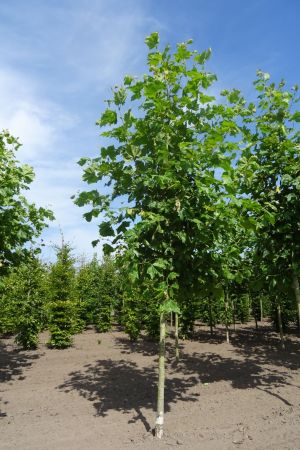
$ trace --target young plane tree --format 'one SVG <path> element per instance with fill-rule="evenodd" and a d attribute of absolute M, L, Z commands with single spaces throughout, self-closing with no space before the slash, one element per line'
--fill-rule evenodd
<path fill-rule="evenodd" d="M 81 192 L 75 200 L 77 206 L 90 205 L 92 209 L 84 215 L 88 221 L 101 215 L 99 230 L 102 238 L 109 238 L 109 243 L 103 244 L 104 252 L 118 251 L 126 261 L 131 280 L 138 284 L 151 281 L 160 321 L 159 371 L 157 416 L 155 428 L 157 437 L 162 437 L 164 418 L 165 341 L 166 319 L 170 312 L 179 313 L 179 306 L 189 302 L 195 291 L 203 285 L 205 279 L 210 280 L 207 262 L 216 246 L 215 241 L 231 227 L 230 215 L 232 187 L 232 161 L 237 144 L 236 135 L 240 132 L 234 121 L 240 99 L 238 91 L 227 93 L 228 102 L 218 103 L 208 90 L 216 79 L 215 75 L 205 70 L 204 65 L 210 55 L 210 49 L 200 53 L 189 49 L 192 41 L 178 44 L 174 54 L 168 45 L 160 52 L 158 33 L 153 33 L 145 40 L 149 49 L 148 60 L 149 72 L 140 79 L 125 75 L 123 85 L 115 88 L 97 124 L 104 129 L 102 136 L 110 140 L 108 145 L 101 148 L 100 155 L 94 158 L 81 158 L 79 164 L 84 167 L 83 179 L 90 184 L 103 182 L 103 193 L 96 189 Z"/>
<path fill-rule="evenodd" d="M 243 128 L 245 140 L 247 144 L 244 148 L 238 166 L 238 171 L 241 183 L 241 192 L 258 205 L 256 209 L 252 210 L 251 217 L 257 231 L 254 246 L 254 264 L 260 267 L 261 274 L 273 300 L 278 313 L 279 329 L 281 320 L 281 311 L 285 297 L 291 295 L 290 291 L 294 290 L 296 308 L 298 312 L 298 322 L 300 331 L 300 294 L 299 283 L 300 267 L 299 263 L 300 257 L 300 166 L 299 162 L 300 142 L 300 112 L 295 109 L 299 100 L 297 86 L 290 90 L 286 89 L 284 80 L 277 85 L 269 80 L 269 74 L 258 71 L 258 76 L 254 83 L 257 93 L 257 101 L 248 107 L 249 114 L 245 113 L 243 120 Z"/>

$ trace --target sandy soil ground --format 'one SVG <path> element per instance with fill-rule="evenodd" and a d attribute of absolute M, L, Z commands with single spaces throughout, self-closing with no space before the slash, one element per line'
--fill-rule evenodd
<path fill-rule="evenodd" d="M 175 366 L 173 340 L 168 341 L 166 396 L 165 435 L 163 441 L 157 441 L 152 434 L 155 417 L 157 370 L 157 346 L 143 339 L 133 345 L 122 332 L 116 331 L 100 335 L 90 329 L 75 337 L 74 346 L 66 350 L 49 350 L 45 345 L 47 334 L 42 335 L 39 350 L 32 352 L 18 350 L 12 338 L 0 340 L 0 450 L 36 450 L 163 449 L 170 448 L 215 450 L 226 449 L 254 449 L 291 450 L 300 449 L 300 356 L 300 340 L 292 335 L 288 338 L 286 351 L 281 351 L 277 336 L 268 329 L 255 334 L 249 326 L 240 328 L 232 337 L 231 344 L 225 344 L 223 331 L 219 329 L 212 340 L 205 328 L 200 327 L 195 340 L 181 342 L 181 361 Z"/>

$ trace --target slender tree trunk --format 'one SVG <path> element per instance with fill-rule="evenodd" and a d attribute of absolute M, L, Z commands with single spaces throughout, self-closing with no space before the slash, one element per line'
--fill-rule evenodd
<path fill-rule="evenodd" d="M 229 327 L 228 324 L 228 317 L 229 301 L 229 297 L 227 289 L 225 291 L 225 318 L 226 336 L 226 342 L 229 343 L 230 343 Z"/>
<path fill-rule="evenodd" d="M 229 329 L 227 321 L 226 322 L 226 342 L 229 343 L 230 343 L 230 340 Z"/>
<path fill-rule="evenodd" d="M 173 327 L 173 312 L 171 312 L 170 315 L 170 326 Z"/>
<path fill-rule="evenodd" d="M 226 334 L 226 342 L 229 343 L 230 343 L 229 327 L 228 324 L 228 295 L 226 292 L 225 307 L 225 318 Z"/>
<path fill-rule="evenodd" d="M 233 330 L 236 331 L 236 322 L 235 309 L 235 305 L 233 299 L 231 303 L 232 307 L 232 312 L 233 326 Z"/>
<path fill-rule="evenodd" d="M 296 273 L 294 270 L 293 275 L 293 286 L 295 294 L 297 304 L 298 312 L 298 331 L 300 335 L 300 292 L 299 281 Z"/>
<path fill-rule="evenodd" d="M 256 330 L 258 330 L 258 323 L 256 313 L 254 313 L 255 327 Z"/>
<path fill-rule="evenodd" d="M 280 305 L 278 303 L 277 308 L 277 314 L 279 327 L 280 337 L 281 345 L 282 349 L 285 349 L 285 345 L 284 338 L 282 322 L 281 309 Z"/>
<path fill-rule="evenodd" d="M 175 353 L 176 363 L 180 362 L 179 361 L 179 335 L 178 331 L 179 327 L 179 317 L 177 311 L 175 314 Z"/>
<path fill-rule="evenodd" d="M 209 300 L 209 318 L 210 334 L 212 338 L 213 335 L 213 326 L 212 309 L 212 302 L 210 297 Z"/>
<path fill-rule="evenodd" d="M 155 436 L 160 439 L 161 439 L 163 435 L 164 423 L 164 397 L 165 375 L 165 343 L 166 327 L 166 323 L 165 314 L 161 312 L 160 319 L 160 331 L 159 354 L 159 375 L 158 386 L 157 409 L 157 415 L 155 425 Z"/>
<path fill-rule="evenodd" d="M 264 315 L 263 310 L 263 301 L 261 295 L 260 298 L 260 320 L 262 323 Z"/>

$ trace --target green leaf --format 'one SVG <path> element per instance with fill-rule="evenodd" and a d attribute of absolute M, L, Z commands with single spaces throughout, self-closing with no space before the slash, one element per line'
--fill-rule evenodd
<path fill-rule="evenodd" d="M 110 109 L 106 109 L 101 116 L 101 117 L 96 123 L 96 124 L 101 126 L 116 124 L 117 122 L 117 112 Z"/>
<path fill-rule="evenodd" d="M 134 79 L 134 77 L 130 75 L 126 75 L 124 78 L 124 85 L 126 86 L 128 86 L 132 83 Z"/>
<path fill-rule="evenodd" d="M 101 157 L 103 158 L 107 158 L 108 156 L 111 160 L 115 160 L 117 155 L 117 149 L 112 145 L 110 146 L 101 148 Z"/>
<path fill-rule="evenodd" d="M 223 286 L 215 286 L 211 288 L 212 292 L 212 293 L 215 299 L 220 300 L 224 300 L 224 291 L 222 287 Z"/>
<path fill-rule="evenodd" d="M 292 116 L 291 119 L 297 122 L 300 122 L 300 111 L 295 112 Z"/>
<path fill-rule="evenodd" d="M 160 313 L 170 313 L 172 312 L 180 314 L 180 309 L 177 303 L 174 301 L 170 299 L 160 305 L 159 310 Z"/>
<path fill-rule="evenodd" d="M 202 53 L 195 56 L 195 61 L 200 64 L 204 64 L 210 57 L 212 52 L 211 48 L 210 48 L 205 51 L 202 52 Z"/>
<path fill-rule="evenodd" d="M 130 223 L 129 221 L 123 221 L 117 228 L 117 232 L 120 233 L 124 233 L 127 229 L 129 227 Z"/>
<path fill-rule="evenodd" d="M 99 226 L 99 232 L 102 237 L 114 236 L 114 232 L 113 230 L 110 222 L 102 222 Z"/>
<path fill-rule="evenodd" d="M 85 157 L 82 157 L 77 163 L 78 165 L 83 166 L 85 165 L 88 160 L 89 162 L 89 158 Z"/>
<path fill-rule="evenodd" d="M 112 251 L 113 253 L 115 249 L 110 245 L 106 243 L 104 244 L 103 245 L 103 251 L 104 255 L 108 255 L 112 253 Z"/>
<path fill-rule="evenodd" d="M 146 36 L 145 42 L 149 49 L 152 49 L 158 46 L 159 42 L 159 33 L 157 32 L 152 32 L 147 38 Z"/>
<path fill-rule="evenodd" d="M 176 280 L 174 279 L 178 278 L 179 274 L 175 272 L 170 272 L 168 275 L 168 280 L 171 281 Z"/>
<path fill-rule="evenodd" d="M 156 275 L 160 274 L 159 273 L 156 268 L 152 265 L 150 266 L 149 266 L 147 270 L 147 274 L 149 275 L 151 279 L 154 279 Z"/>
<path fill-rule="evenodd" d="M 115 105 L 119 106 L 120 105 L 124 105 L 126 101 L 127 95 L 126 91 L 123 87 L 119 88 L 114 92 L 114 101 Z M 117 114 L 115 120 L 115 122 L 112 123 L 115 123 L 117 122 Z"/>
<path fill-rule="evenodd" d="M 135 270 L 131 270 L 129 273 L 129 278 L 132 283 L 133 281 L 133 283 L 139 279 L 139 274 L 137 269 L 133 269 Z"/>
<path fill-rule="evenodd" d="M 156 267 L 164 269 L 168 266 L 168 262 L 160 258 L 160 259 L 157 260 L 152 264 Z"/>

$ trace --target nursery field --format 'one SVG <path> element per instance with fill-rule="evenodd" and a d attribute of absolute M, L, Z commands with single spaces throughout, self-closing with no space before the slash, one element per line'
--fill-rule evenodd
<path fill-rule="evenodd" d="M 252 324 L 240 326 L 236 333 L 232 333 L 230 345 L 224 342 L 224 330 L 219 326 L 212 339 L 204 326 L 196 327 L 195 339 L 180 342 L 181 356 L 179 363 L 175 364 L 173 339 L 167 338 L 166 384 L 165 399 L 165 432 L 162 440 L 157 440 L 151 432 L 154 426 L 157 388 L 157 345 L 145 339 L 132 343 L 125 334 L 117 329 L 111 332 L 99 334 L 91 328 L 76 336 L 73 347 L 62 350 L 47 348 L 46 343 L 49 337 L 46 333 L 42 334 L 37 351 L 21 351 L 12 338 L 1 339 L 0 348 L 0 448 L 4 450 L 20 449 L 25 450 L 41 450 L 156 449 L 176 447 L 184 449 L 273 449 L 298 449 L 300 440 L 300 369 L 299 358 L 300 340 L 292 334 L 287 337 L 286 350 L 281 350 L 278 336 L 266 323 L 256 332 Z"/>

